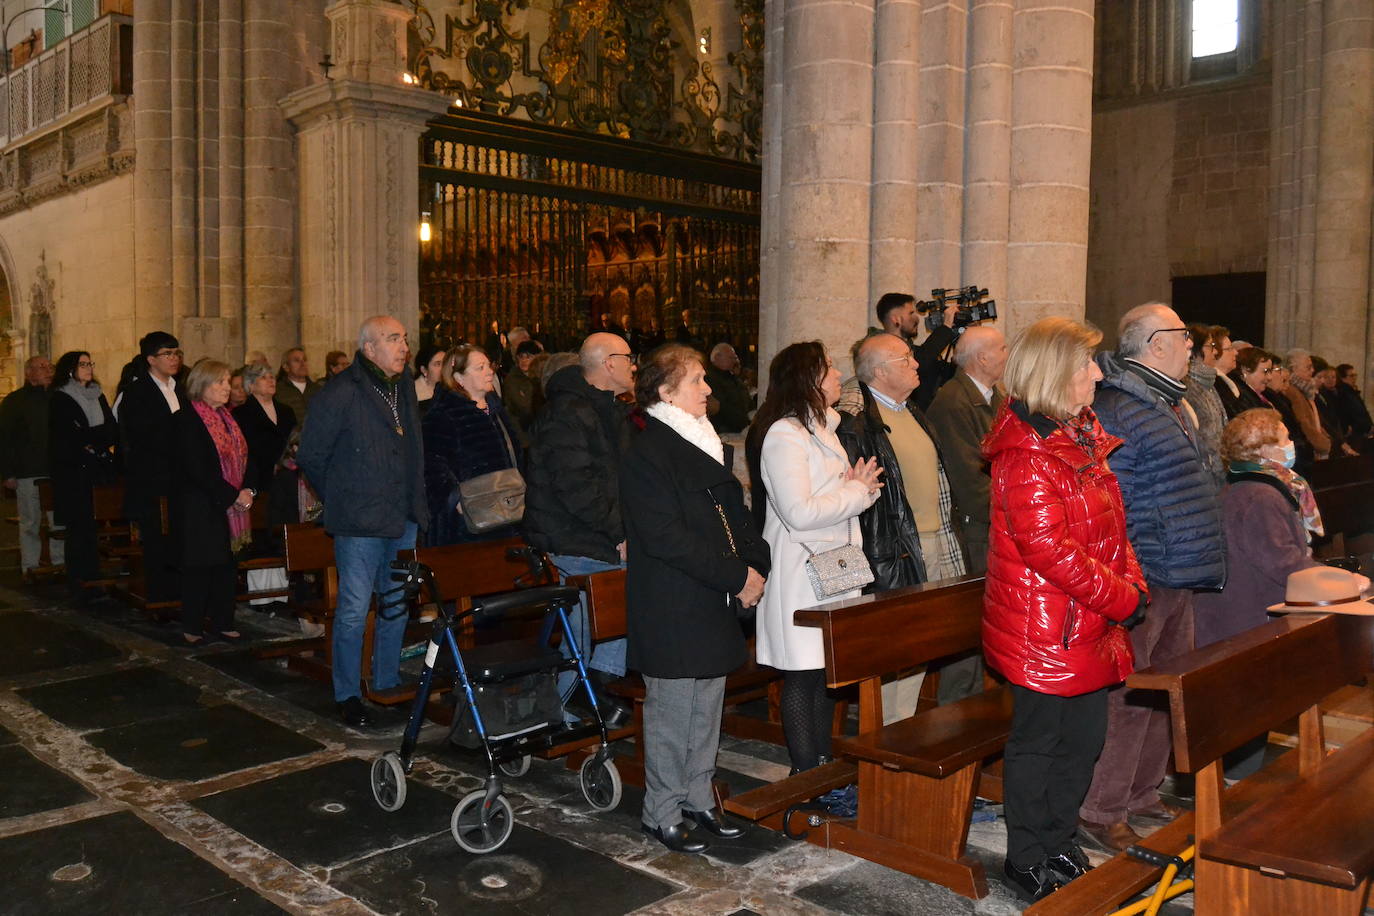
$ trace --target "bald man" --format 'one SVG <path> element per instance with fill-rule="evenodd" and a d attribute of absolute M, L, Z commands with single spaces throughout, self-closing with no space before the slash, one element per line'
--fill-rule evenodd
<path fill-rule="evenodd" d="M 631 429 L 626 405 L 618 399 L 633 390 L 637 359 L 623 336 L 600 331 L 587 337 L 579 350 L 579 363 L 554 372 L 545 389 L 546 402 L 530 431 L 530 448 L 527 454 L 526 537 L 532 545 L 546 552 L 565 576 L 584 575 L 623 567 L 627 551 L 620 509 L 619 469 L 621 457 L 630 445 Z M 612 678 L 625 675 L 625 639 L 599 643 L 592 651 L 590 668 Z M 630 711 L 599 691 L 603 711 L 616 725 L 627 719 Z M 564 672 L 559 684 L 565 700 L 581 700 L 572 672 Z M 585 603 L 574 624 L 583 650 L 587 649 Z"/>
<path fill-rule="evenodd" d="M 324 503 L 323 525 L 333 537 L 338 581 L 338 600 L 334 615 L 332 670 L 334 696 L 342 721 L 354 729 L 371 725 L 371 715 L 361 699 L 362 646 L 367 614 L 374 595 L 379 599 L 372 664 L 371 690 L 385 690 L 400 686 L 399 660 L 407 616 L 389 569 L 399 550 L 411 549 L 428 520 L 420 420 L 415 389 L 406 370 L 409 357 L 407 333 L 402 323 L 389 316 L 376 316 L 362 323 L 354 361 L 319 392 L 303 427 L 297 462 Z"/>
<path fill-rule="evenodd" d="M 54 366 L 46 356 L 32 356 L 24 364 L 24 385 L 6 396 L 0 404 L 0 472 L 5 488 L 15 490 L 18 504 L 21 570 L 26 575 L 39 565 L 41 556 L 41 510 L 36 481 L 48 476 L 49 389 L 54 375 Z M 64 559 L 62 539 L 50 541 L 50 564 L 61 565 Z"/>
<path fill-rule="evenodd" d="M 981 444 L 1005 398 L 1000 383 L 1009 353 L 1003 333 L 992 326 L 971 326 L 965 330 L 955 349 L 954 358 L 957 369 L 955 376 L 938 391 L 926 415 L 943 456 L 966 548 L 970 574 L 983 575 L 986 571 L 990 506 L 989 497 L 990 480 L 981 451 Z"/>
<path fill-rule="evenodd" d="M 1149 586 L 1150 600 L 1144 620 L 1130 631 L 1137 669 L 1168 661 L 1193 649 L 1193 589 L 1219 589 L 1225 582 L 1226 571 L 1217 483 L 1206 467 L 1195 422 L 1183 403 L 1192 344 L 1188 329 L 1173 309 L 1162 303 L 1146 303 L 1127 312 L 1120 321 L 1118 351 L 1096 356 L 1103 375 L 1092 408 L 1104 431 L 1124 441 L 1107 459 L 1120 485 L 1127 518 L 1127 533 Z M 1080 832 L 1088 842 L 1114 854 L 1139 841 L 1137 830 L 1173 820 L 1179 810 L 1161 800 L 1158 792 L 1170 753 L 1169 713 L 1142 703 L 1120 686 L 1109 693 L 1107 735 L 1090 790 L 1080 810 Z"/>

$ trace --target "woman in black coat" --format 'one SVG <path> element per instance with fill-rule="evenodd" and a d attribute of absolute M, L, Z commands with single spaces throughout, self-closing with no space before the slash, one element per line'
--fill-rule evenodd
<path fill-rule="evenodd" d="M 746 662 L 748 653 L 736 609 L 753 607 L 762 596 L 771 555 L 744 504 L 742 487 L 733 476 L 731 456 L 705 416 L 709 387 L 701 354 L 676 343 L 657 349 L 639 369 L 636 398 L 649 419 L 620 466 L 621 504 L 628 549 L 626 587 L 629 667 L 642 673 L 646 687 L 643 735 L 646 760 L 643 830 L 674 851 L 701 852 L 708 844 L 692 834 L 693 824 L 718 837 L 733 838 L 742 831 L 725 823 L 714 803 L 711 786 L 717 751 L 726 675 Z"/>
<path fill-rule="evenodd" d="M 233 418 L 239 426 L 247 443 L 248 451 L 247 483 L 264 495 L 270 487 L 277 463 L 284 451 L 288 440 L 297 423 L 297 419 L 291 408 L 275 398 L 277 379 L 269 366 L 254 363 L 243 368 L 244 387 L 248 394 L 247 401 L 233 410 Z"/>
<path fill-rule="evenodd" d="M 93 487 L 113 481 L 115 475 L 113 451 L 118 435 L 114 417 L 99 384 L 94 378 L 94 363 L 86 351 L 70 351 L 59 358 L 54 371 L 53 394 L 49 401 L 49 448 L 54 517 L 57 524 L 65 526 L 65 560 L 67 579 L 77 601 L 85 599 L 85 583 L 100 576 L 98 545 L 93 503 Z"/>
<path fill-rule="evenodd" d="M 207 358 L 194 365 L 186 382 L 190 405 L 174 414 L 177 504 L 172 531 L 181 544 L 183 573 L 182 606 L 183 638 L 188 645 L 198 645 L 206 639 L 236 641 L 242 637 L 233 627 L 236 586 L 235 552 L 250 542 L 249 517 L 256 490 L 247 482 L 248 450 L 245 438 L 228 410 L 230 366 Z"/>
<path fill-rule="evenodd" d="M 430 546 L 517 536 L 519 530 L 513 525 L 476 533 L 469 530 L 461 513 L 457 492 L 460 484 L 484 474 L 520 466 L 520 455 L 513 423 L 494 391 L 495 372 L 483 349 L 464 344 L 448 352 L 430 407 L 422 419 L 426 493 L 429 504 L 430 524 L 426 537 Z"/>

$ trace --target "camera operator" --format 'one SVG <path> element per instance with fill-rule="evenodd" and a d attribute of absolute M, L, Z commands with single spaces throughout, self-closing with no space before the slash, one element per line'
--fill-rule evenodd
<path fill-rule="evenodd" d="M 877 318 L 883 330 L 900 337 L 908 344 L 918 364 L 919 385 L 914 395 L 917 406 L 924 410 L 928 408 L 940 386 L 954 376 L 957 367 L 944 357 L 959 336 L 954 326 L 959 304 L 954 300 L 942 311 L 943 323 L 928 335 L 925 341 L 917 345 L 915 340 L 921 321 L 915 306 L 915 297 L 910 294 L 891 292 L 881 296 L 876 305 Z"/>

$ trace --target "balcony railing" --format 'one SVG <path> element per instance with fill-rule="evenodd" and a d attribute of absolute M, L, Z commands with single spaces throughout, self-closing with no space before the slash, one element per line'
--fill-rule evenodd
<path fill-rule="evenodd" d="M 103 17 L 0 78 L 0 146 L 7 146 L 44 129 L 70 114 L 107 98 L 132 94 L 132 17 L 112 13 Z"/>

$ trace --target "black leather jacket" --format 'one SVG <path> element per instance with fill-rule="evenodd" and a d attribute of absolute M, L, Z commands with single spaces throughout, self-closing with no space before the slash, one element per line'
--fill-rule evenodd
<path fill-rule="evenodd" d="M 906 497 L 900 468 L 888 437 L 888 428 L 867 385 L 859 384 L 864 406 L 860 415 L 843 415 L 837 433 L 850 461 L 875 457 L 884 471 L 882 478 L 884 485 L 877 501 L 859 517 L 864 551 L 875 574 L 875 582 L 865 591 L 876 592 L 923 583 L 927 577 L 914 516 Z M 934 443 L 935 439 L 921 410 L 909 398 L 907 407 Z"/>

